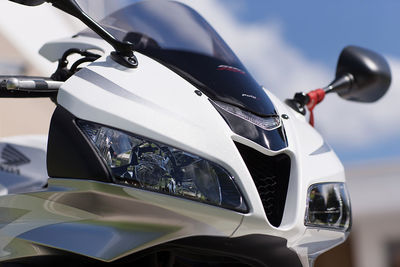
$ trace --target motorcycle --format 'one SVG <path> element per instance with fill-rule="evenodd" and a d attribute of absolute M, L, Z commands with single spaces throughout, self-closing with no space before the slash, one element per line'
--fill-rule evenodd
<path fill-rule="evenodd" d="M 344 168 L 332 149 L 312 126 L 314 122 L 313 109 L 327 94 L 334 93 L 347 100 L 362 102 L 375 102 L 388 90 L 391 80 L 390 68 L 384 58 L 372 51 L 354 46 L 346 47 L 340 55 L 334 81 L 327 86 L 307 93 L 299 93 L 283 102 L 257 83 L 229 47 L 209 24 L 193 9 L 179 2 L 167 1 L 144 1 L 131 4 L 114 12 L 97 23 L 73 0 L 10 0 L 23 5 L 34 6 L 47 2 L 82 21 L 89 27 L 72 37 L 47 43 L 38 52 L 52 62 L 58 62 L 58 68 L 51 77 L 1 76 L 0 97 L 49 97 L 57 106 L 52 117 L 47 140 L 32 137 L 2 139 L 0 146 L 3 161 L 0 165 L 0 266 L 114 266 L 312 266 L 317 256 L 346 240 L 351 228 L 351 208 L 345 180 Z M 307 109 L 310 114 L 310 123 L 306 118 Z"/>

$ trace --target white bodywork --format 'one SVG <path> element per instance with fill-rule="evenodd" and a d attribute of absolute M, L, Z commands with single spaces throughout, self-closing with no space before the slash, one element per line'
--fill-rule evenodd
<path fill-rule="evenodd" d="M 304 225 L 307 191 L 311 184 L 323 182 L 344 182 L 345 178 L 342 164 L 320 135 L 308 123 L 303 116 L 293 111 L 279 100 L 270 92 L 266 91 L 276 107 L 278 114 L 288 114 L 289 120 L 283 120 L 289 146 L 281 151 L 273 152 L 232 132 L 229 127 L 205 95 L 199 96 L 193 92 L 197 89 L 172 71 L 155 61 L 136 52 L 139 63 L 138 69 L 128 69 L 116 63 L 109 56 L 104 56 L 65 82 L 58 95 L 58 103 L 78 118 L 96 122 L 150 138 L 208 159 L 221 165 L 232 174 L 248 202 L 250 213 L 236 217 L 237 212 L 229 211 L 232 220 L 237 220 L 239 227 L 228 227 L 224 220 L 214 222 L 220 229 L 234 237 L 256 233 L 272 235 L 286 238 L 289 246 L 298 252 L 306 267 L 308 255 L 316 255 L 345 240 L 345 232 L 307 229 Z M 269 224 L 253 181 L 233 141 L 245 144 L 267 155 L 286 153 L 291 157 L 292 167 L 284 214 L 281 226 L 277 229 Z M 151 193 L 151 201 L 189 216 L 195 216 L 206 221 L 210 218 L 199 212 L 193 213 L 188 209 L 181 209 L 181 202 L 189 202 L 185 200 L 178 200 L 174 203 L 167 201 L 165 196 L 156 197 Z M 99 44 L 99 39 L 91 40 L 87 37 L 78 37 L 73 40 L 81 44 L 86 42 Z M 215 218 L 221 217 L 220 209 L 208 209 L 207 214 L 215 210 Z M 110 51 L 108 46 L 105 42 L 102 50 L 108 55 Z M 54 50 L 51 58 L 56 58 L 61 53 Z M 318 247 L 312 246 L 313 242 L 319 242 Z M 147 195 L 138 189 L 138 195 Z"/>
<path fill-rule="evenodd" d="M 40 53 L 51 61 L 57 60 L 68 47 L 88 48 L 102 51 L 105 55 L 67 80 L 61 88 L 58 95 L 58 103 L 78 118 L 99 123 L 152 139 L 200 156 L 222 166 L 233 175 L 249 207 L 249 212 L 245 214 L 187 200 L 131 188 L 127 192 L 136 198 L 164 208 L 212 226 L 216 230 L 211 234 L 237 237 L 252 234 L 262 234 L 276 236 L 287 239 L 287 245 L 298 253 L 304 266 L 309 266 L 309 259 L 344 241 L 347 235 L 339 231 L 318 230 L 305 227 L 304 222 L 308 188 L 311 184 L 323 182 L 344 182 L 345 178 L 342 164 L 320 135 L 308 123 L 303 116 L 295 112 L 276 98 L 270 91 L 265 90 L 274 104 L 279 115 L 286 114 L 290 117 L 283 121 L 289 145 L 286 149 L 274 152 L 233 133 L 227 124 L 204 94 L 200 96 L 194 93 L 197 88 L 163 65 L 139 53 L 135 53 L 138 59 L 139 67 L 135 69 L 128 69 L 115 62 L 108 56 L 111 51 L 109 45 L 98 39 L 86 37 L 78 37 L 45 44 Z M 282 225 L 277 228 L 269 224 L 261 201 L 251 176 L 233 141 L 245 144 L 267 155 L 285 153 L 291 157 L 291 172 Z M 39 177 L 48 177 L 41 170 Z M 0 193 L 6 193 L 0 186 Z"/>

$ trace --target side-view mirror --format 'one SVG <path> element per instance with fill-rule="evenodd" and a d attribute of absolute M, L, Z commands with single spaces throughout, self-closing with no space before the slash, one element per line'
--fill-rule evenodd
<path fill-rule="evenodd" d="M 367 49 L 355 46 L 348 46 L 343 49 L 339 57 L 337 66 L 335 79 L 326 87 L 314 90 L 307 93 L 303 92 L 296 93 L 293 99 L 288 99 L 284 102 L 296 111 L 304 115 L 306 114 L 306 106 L 310 114 L 310 123 L 313 127 L 314 123 L 313 108 L 322 101 L 327 93 L 338 93 L 340 97 L 348 100 L 360 102 L 374 102 L 381 98 L 387 91 L 391 83 L 391 73 L 389 65 L 385 59 L 380 55 Z"/>
<path fill-rule="evenodd" d="M 353 46 L 348 46 L 342 50 L 338 61 L 335 80 L 326 88 L 326 93 L 335 92 L 341 97 L 348 100 L 360 102 L 373 102 L 381 98 L 387 91 L 391 83 L 391 73 L 390 68 L 386 60 L 380 55 L 374 52 L 364 48 Z"/>
<path fill-rule="evenodd" d="M 10 0 L 10 1 L 25 5 L 30 6 L 35 6 L 43 4 L 46 1 L 44 0 Z"/>

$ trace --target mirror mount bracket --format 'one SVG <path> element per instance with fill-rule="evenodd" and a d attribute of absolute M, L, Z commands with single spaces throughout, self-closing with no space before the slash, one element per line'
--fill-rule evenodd
<path fill-rule="evenodd" d="M 286 99 L 285 102 L 287 105 L 297 112 L 303 115 L 306 115 L 306 111 L 305 107 L 306 105 L 309 101 L 307 94 L 303 92 L 299 92 L 295 94 L 293 98 L 289 99 Z"/>
<path fill-rule="evenodd" d="M 128 68 L 135 68 L 139 65 L 136 57 L 133 52 L 133 44 L 129 42 L 123 42 L 117 39 L 112 35 L 97 22 L 82 10 L 75 0 L 45 0 L 50 3 L 55 7 L 75 17 L 81 21 L 112 46 L 116 50 L 111 53 L 111 58 L 120 64 Z"/>
<path fill-rule="evenodd" d="M 285 100 L 285 103 L 300 114 L 305 115 L 306 113 L 306 107 L 308 110 L 310 115 L 309 122 L 311 126 L 314 126 L 314 116 L 313 111 L 316 106 L 323 101 L 327 92 L 326 89 L 318 88 L 320 89 L 313 90 L 307 93 L 301 92 L 299 92 L 295 94 L 294 98 Z"/>

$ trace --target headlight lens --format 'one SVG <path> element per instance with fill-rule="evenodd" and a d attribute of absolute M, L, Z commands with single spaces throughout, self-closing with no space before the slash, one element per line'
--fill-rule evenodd
<path fill-rule="evenodd" d="M 215 104 L 220 108 L 229 113 L 247 121 L 265 130 L 270 131 L 278 128 L 281 126 L 281 122 L 280 118 L 277 114 L 262 117 L 254 114 L 245 110 L 239 108 L 235 106 L 222 102 L 218 101 L 214 101 Z"/>
<path fill-rule="evenodd" d="M 111 170 L 115 183 L 185 198 L 243 212 L 247 212 L 247 207 L 231 175 L 221 167 L 214 163 L 197 156 L 163 144 L 117 130 L 86 121 L 80 120 L 76 123 L 96 148 Z"/>
<path fill-rule="evenodd" d="M 308 190 L 307 206 L 306 210 L 305 221 L 305 226 L 328 228 L 345 231 L 349 230 L 351 226 L 351 209 L 349 196 L 346 187 L 344 183 L 322 183 L 311 185 Z"/>

